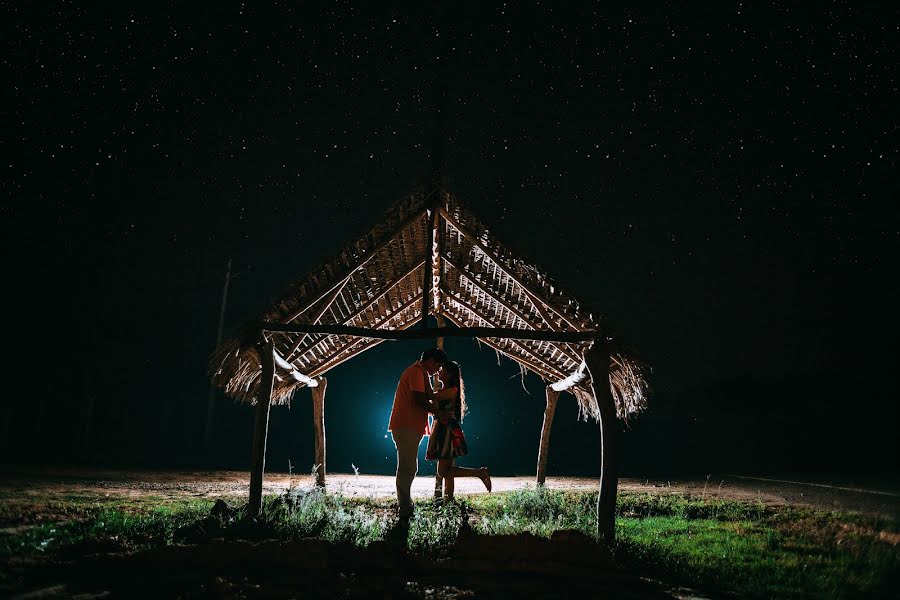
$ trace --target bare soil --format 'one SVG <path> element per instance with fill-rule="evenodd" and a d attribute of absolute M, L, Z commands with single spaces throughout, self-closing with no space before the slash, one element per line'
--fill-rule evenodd
<path fill-rule="evenodd" d="M 29 498 L 40 504 L 44 500 L 79 495 L 112 500 L 128 499 L 138 501 L 190 498 L 222 498 L 236 503 L 247 497 L 249 482 L 249 473 L 233 471 L 144 471 L 61 469 L 0 470 L 0 495 Z M 712 475 L 707 479 L 646 479 L 624 478 L 619 481 L 620 491 L 656 494 L 683 494 L 712 499 L 721 499 L 763 503 L 768 506 L 802 506 L 824 510 L 833 510 L 894 518 L 900 517 L 900 491 L 894 483 L 856 483 L 852 482 L 752 477 L 736 475 Z M 327 488 L 349 496 L 384 498 L 395 496 L 393 476 L 328 473 Z M 312 481 L 309 475 L 289 475 L 285 473 L 265 473 L 264 494 L 278 494 L 293 486 L 309 485 Z M 548 477 L 546 483 L 549 488 L 577 490 L 598 488 L 597 479 L 576 477 Z M 18 516 L 17 523 L 9 521 L 10 514 L 0 514 L 0 526 L 12 526 L 35 520 L 64 520 L 68 515 L 42 513 L 39 505 Z M 492 478 L 494 492 L 521 489 L 534 483 L 534 476 L 496 477 Z M 434 477 L 418 476 L 413 483 L 412 492 L 415 498 L 427 498 L 433 494 Z M 456 494 L 486 494 L 480 480 L 462 478 L 456 481 Z M 44 506 L 43 511 L 54 511 L 52 507 Z"/>

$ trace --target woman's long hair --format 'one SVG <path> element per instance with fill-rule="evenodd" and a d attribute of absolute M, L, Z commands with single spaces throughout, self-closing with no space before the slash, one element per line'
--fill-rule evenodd
<path fill-rule="evenodd" d="M 455 417 L 461 423 L 467 411 L 465 391 L 465 386 L 459 363 L 455 361 L 450 361 L 443 364 L 443 369 L 447 376 L 445 383 L 447 387 L 455 386 L 458 390 L 457 395 L 457 413 Z"/>

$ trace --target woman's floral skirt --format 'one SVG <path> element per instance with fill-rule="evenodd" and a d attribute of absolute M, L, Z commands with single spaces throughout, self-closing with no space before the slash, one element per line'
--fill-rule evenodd
<path fill-rule="evenodd" d="M 468 449 L 463 431 L 459 423 L 452 418 L 435 419 L 433 423 L 426 453 L 426 460 L 451 459 L 468 455 Z"/>

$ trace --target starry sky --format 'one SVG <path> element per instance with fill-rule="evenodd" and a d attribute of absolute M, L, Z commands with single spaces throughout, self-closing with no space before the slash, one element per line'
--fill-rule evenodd
<path fill-rule="evenodd" d="M 653 365 L 651 409 L 619 430 L 625 474 L 728 471 L 799 472 L 895 468 L 898 272 L 898 11 L 850 2 L 760 5 L 731 2 L 617 10 L 601 4 L 489 3 L 389 9 L 338 2 L 324 6 L 227 4 L 207 10 L 161 1 L 150 8 L 84 7 L 64 2 L 36 8 L 3 7 L 3 251 L 6 258 L 7 388 L 0 439 L 14 461 L 247 467 L 252 411 L 217 395 L 212 453 L 201 450 L 207 398 L 206 361 L 215 341 L 226 263 L 234 262 L 225 321 L 230 330 L 369 225 L 416 181 L 429 176 L 437 153 L 450 188 L 510 247 L 555 276 L 561 285 L 607 318 Z M 543 384 L 534 374 L 521 383 L 516 366 L 468 340 L 447 342 L 467 377 L 472 411 L 466 423 L 474 463 L 490 464 L 498 474 L 533 473 L 543 408 Z M 331 372 L 326 411 L 330 470 L 388 473 L 394 469 L 391 440 L 384 437 L 395 379 L 423 348 L 390 342 Z M 550 474 L 597 473 L 597 429 L 576 419 L 574 400 L 563 395 L 551 444 Z M 305 471 L 313 453 L 307 390 L 301 390 L 290 408 L 273 409 L 268 466 Z"/>

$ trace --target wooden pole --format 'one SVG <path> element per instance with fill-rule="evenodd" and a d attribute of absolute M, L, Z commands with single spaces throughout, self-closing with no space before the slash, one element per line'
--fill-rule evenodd
<path fill-rule="evenodd" d="M 442 498 L 443 483 L 443 479 L 437 471 L 437 463 L 435 460 L 435 479 L 433 497 L 437 500 Z M 439 312 L 435 315 L 438 327 L 444 327 L 445 323 L 443 315 Z M 444 349 L 444 338 L 440 336 L 437 340 L 437 347 L 442 350 Z"/>
<path fill-rule="evenodd" d="M 213 422 L 216 396 L 215 387 L 211 385 L 209 389 L 204 435 L 204 448 L 207 453 L 211 451 L 213 435 Z M 224 328 L 224 323 L 228 293 L 231 277 L 232 263 L 232 259 L 228 259 L 223 288 L 222 300 L 220 306 L 220 310 L 215 347 L 219 347 L 222 340 Z"/>
<path fill-rule="evenodd" d="M 326 377 L 318 377 L 319 386 L 311 388 L 312 394 L 313 422 L 314 427 L 315 447 L 314 461 L 316 476 L 316 485 L 325 489 L 326 483 L 326 445 L 324 415 L 324 404 L 327 381 Z"/>
<path fill-rule="evenodd" d="M 600 486 L 597 503 L 597 536 L 608 545 L 615 541 L 615 516 L 617 485 L 617 474 L 615 464 L 615 423 L 616 413 L 614 401 L 610 390 L 609 369 L 610 357 L 608 348 L 601 340 L 597 340 L 592 348 L 585 353 L 585 362 L 591 377 L 591 386 L 600 411 L 598 426 L 601 439 L 601 469 Z"/>
<path fill-rule="evenodd" d="M 271 405 L 271 398 L 274 382 L 275 367 L 273 343 L 270 339 L 257 347 L 262 363 L 262 376 L 260 390 L 256 405 L 254 431 L 251 456 L 250 493 L 248 514 L 251 518 L 259 516 L 262 508 L 262 489 L 268 424 Z"/>
<path fill-rule="evenodd" d="M 546 405 L 540 440 L 537 466 L 536 485 L 544 485 L 545 481 L 548 450 L 552 423 L 554 418 L 557 401 L 559 397 L 560 392 L 553 390 L 550 386 L 546 386 Z"/>

